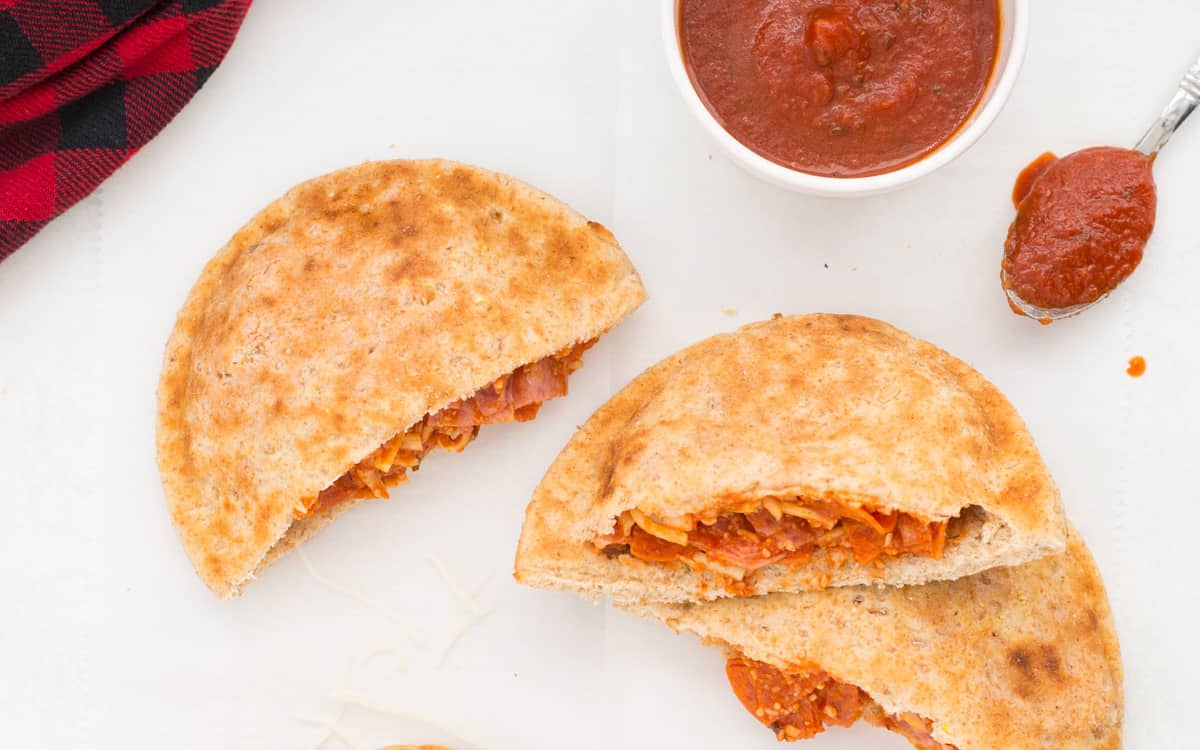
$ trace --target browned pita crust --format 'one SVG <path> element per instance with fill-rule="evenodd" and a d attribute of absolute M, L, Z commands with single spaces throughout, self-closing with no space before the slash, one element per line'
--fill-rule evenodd
<path fill-rule="evenodd" d="M 889 713 L 911 712 L 933 721 L 935 739 L 963 750 L 1113 750 L 1121 747 L 1123 712 L 1123 672 L 1117 638 L 1101 577 L 1083 541 L 1072 530 L 1066 552 L 1013 568 L 996 569 L 958 580 L 908 588 L 855 587 L 685 605 L 645 604 L 626 607 L 641 615 L 664 620 L 671 628 L 733 647 L 750 658 L 784 668 L 813 662 L 838 680 L 861 687 Z"/>
<path fill-rule="evenodd" d="M 221 596 L 234 595 L 284 536 L 284 550 L 329 519 L 293 525 L 293 505 L 314 496 L 380 444 L 425 416 L 520 366 L 596 336 L 613 326 L 645 299 L 640 279 L 610 232 L 551 197 L 509 177 L 446 161 L 366 163 L 303 183 L 260 212 L 209 262 L 181 311 L 167 348 L 159 391 L 158 457 L 169 508 L 186 550 L 202 579 Z"/>
<path fill-rule="evenodd" d="M 669 516 L 698 511 L 720 497 L 800 494 L 818 497 L 826 493 L 874 500 L 880 505 L 939 520 L 954 516 L 971 505 L 982 509 L 940 561 L 910 555 L 886 559 L 883 579 L 858 566 L 832 567 L 820 551 L 806 567 L 767 566 L 749 578 L 752 594 L 878 582 L 908 584 L 958 577 L 996 566 L 1024 562 L 1063 549 L 1064 519 L 1058 493 L 1020 417 L 1001 393 L 970 367 L 937 348 L 880 321 L 855 316 L 809 315 L 766 321 L 702 341 L 650 368 L 600 409 L 573 437 L 537 488 L 528 509 L 515 565 L 517 580 L 540 587 L 570 589 L 620 600 L 696 601 L 727 595 L 716 573 L 694 571 L 683 564 L 646 563 L 626 555 L 609 560 L 589 543 L 598 534 L 611 532 L 616 516 L 632 507 Z"/>

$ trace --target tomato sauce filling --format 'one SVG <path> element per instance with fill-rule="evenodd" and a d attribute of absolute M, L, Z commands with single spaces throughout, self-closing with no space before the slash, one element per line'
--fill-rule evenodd
<path fill-rule="evenodd" d="M 708 569 L 738 581 L 759 568 L 777 564 L 799 566 L 809 562 L 818 550 L 823 550 L 834 567 L 840 567 L 851 559 L 863 566 L 875 563 L 883 557 L 910 554 L 936 559 L 943 557 L 950 521 L 929 521 L 907 513 L 881 510 L 835 501 L 807 501 L 802 498 L 785 499 L 768 497 L 735 505 L 702 517 L 693 515 L 664 519 L 636 510 L 623 512 L 617 519 L 612 533 L 595 538 L 593 545 L 612 558 L 626 553 L 646 562 L 681 561 L 694 568 Z"/>
<path fill-rule="evenodd" d="M 733 691 L 746 709 L 762 723 L 772 729 L 780 740 L 789 741 L 808 739 L 822 732 L 829 726 L 848 727 L 860 719 L 900 734 L 919 750 L 958 750 L 952 745 L 941 743 L 932 737 L 932 721 L 911 713 L 889 714 L 866 693 L 857 687 L 837 680 L 815 666 L 800 667 L 785 671 L 768 664 L 733 655 L 727 660 L 726 673 Z"/>
<path fill-rule="evenodd" d="M 567 377 L 582 366 L 582 354 L 597 341 L 592 339 L 535 362 L 520 367 L 467 397 L 425 417 L 402 433 L 396 435 L 346 472 L 314 499 L 298 504 L 294 511 L 295 518 L 304 519 L 351 500 L 388 497 L 388 488 L 406 482 L 408 471 L 416 471 L 426 455 L 435 448 L 460 453 L 475 437 L 482 425 L 514 421 L 525 422 L 535 418 L 543 402 L 567 394 Z"/>
<path fill-rule="evenodd" d="M 762 156 L 790 168 L 822 176 L 855 177 L 892 171 L 920 159 L 954 136 L 982 99 L 997 57 L 1001 12 L 996 0 L 682 0 L 679 13 L 680 46 L 692 83 L 709 110 L 729 133 Z"/>
<path fill-rule="evenodd" d="M 1019 175 L 1012 195 L 1017 214 L 1007 234 L 1001 278 L 1006 291 L 1043 310 L 1060 310 L 1090 304 L 1112 291 L 1138 267 L 1155 223 L 1157 199 L 1152 169 L 1153 159 L 1137 151 L 1108 147 L 1089 148 L 1060 158 L 1048 153 L 1040 156 Z"/>

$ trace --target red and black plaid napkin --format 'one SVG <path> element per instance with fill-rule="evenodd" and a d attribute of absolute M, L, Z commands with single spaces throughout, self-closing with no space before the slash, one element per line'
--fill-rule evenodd
<path fill-rule="evenodd" d="M 52 219 L 91 192 L 167 124 L 204 83 L 228 51 L 251 0 L 0 0 L 0 261 L 7 257 Z"/>

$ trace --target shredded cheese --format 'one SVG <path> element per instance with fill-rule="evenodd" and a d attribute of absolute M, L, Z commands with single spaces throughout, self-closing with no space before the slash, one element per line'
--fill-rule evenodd
<path fill-rule="evenodd" d="M 489 578 L 485 578 L 483 582 L 472 592 L 467 592 L 464 588 L 451 574 L 440 558 L 436 555 L 431 555 L 430 560 L 453 595 L 460 600 L 468 610 L 468 617 L 452 630 L 439 655 L 438 663 L 439 667 L 443 664 L 446 658 L 462 636 L 494 610 L 492 608 L 481 605 L 476 598 L 479 590 L 484 586 Z"/>
<path fill-rule="evenodd" d="M 737 581 L 742 581 L 746 573 L 746 569 L 731 564 L 727 564 L 714 560 L 703 552 L 698 552 L 690 558 L 682 558 L 680 559 L 694 569 L 698 569 L 702 570 L 709 569 L 729 577 Z"/>
<path fill-rule="evenodd" d="M 339 729 L 339 725 L 345 713 L 346 704 L 337 704 L 337 711 L 331 723 L 320 720 L 315 721 L 301 716 L 296 716 L 298 720 L 317 723 L 325 728 L 325 731 L 312 750 L 320 750 L 332 737 L 337 736 L 341 741 L 354 750 L 354 745 Z M 349 688 L 353 667 L 353 660 L 347 660 L 341 682 L 341 688 Z"/>
<path fill-rule="evenodd" d="M 385 715 L 430 726 L 446 734 L 462 744 L 485 750 L 484 744 L 467 738 L 450 724 L 435 718 L 402 711 L 374 701 L 351 688 L 351 678 L 355 660 L 351 659 L 347 663 L 340 686 L 328 695 L 337 708 L 333 719 L 296 715 L 297 720 L 323 727 L 324 732 L 312 750 L 322 750 L 334 737 L 351 750 L 358 750 L 358 746 L 340 727 L 348 706 L 354 706 Z M 467 609 L 468 617 L 451 631 L 437 662 L 439 667 L 457 642 L 468 630 L 493 611 L 492 607 L 479 603 L 479 594 L 490 580 L 490 574 L 469 591 L 451 573 L 443 561 L 435 555 L 429 559 L 449 591 Z M 296 552 L 310 576 L 320 584 L 381 614 L 402 628 L 402 634 L 409 645 L 419 645 L 428 641 L 425 637 L 417 638 L 411 633 L 409 621 L 361 592 L 332 580 L 318 571 L 301 547 Z M 400 672 L 408 669 L 409 653 L 398 646 L 379 646 L 357 660 L 361 665 L 380 655 L 395 656 Z"/>
<path fill-rule="evenodd" d="M 400 627 L 402 636 L 412 645 L 420 645 L 421 640 L 415 637 L 411 629 L 411 625 L 407 619 L 396 613 L 362 593 L 339 583 L 321 574 L 314 566 L 302 547 L 296 549 L 297 554 L 310 575 L 319 583 L 334 591 L 357 601 L 364 606 L 381 614 Z"/>
<path fill-rule="evenodd" d="M 448 735 L 458 742 L 482 750 L 486 750 L 487 746 L 480 742 L 469 738 L 452 725 L 436 718 L 403 711 L 378 703 L 356 691 L 348 689 L 339 689 L 330 694 L 330 700 L 343 705 L 352 705 L 366 710 L 404 720 L 416 722 L 428 725 Z"/>
<path fill-rule="evenodd" d="M 361 659 L 360 663 L 364 665 L 379 656 L 388 655 L 393 656 L 396 660 L 397 670 L 401 672 L 406 671 L 409 665 L 408 654 L 401 649 L 395 646 L 381 646 L 374 649 Z"/>
<path fill-rule="evenodd" d="M 688 532 L 673 528 L 656 521 L 638 509 L 631 509 L 630 513 L 638 525 L 646 532 L 679 546 L 686 546 L 688 542 Z"/>
<path fill-rule="evenodd" d="M 458 598 L 469 610 L 474 611 L 478 606 L 474 599 L 454 577 L 450 573 L 448 569 L 440 557 L 435 554 L 430 556 L 430 560 L 452 594 Z"/>
<path fill-rule="evenodd" d="M 314 747 L 313 750 L 320 750 L 331 738 L 335 737 L 347 746 L 351 750 L 358 750 L 358 745 L 353 741 L 337 726 L 338 721 L 331 722 L 325 719 L 300 715 L 296 715 L 295 718 L 300 721 L 317 725 L 323 727 L 327 732 Z M 342 709 L 344 712 L 344 705 Z"/>

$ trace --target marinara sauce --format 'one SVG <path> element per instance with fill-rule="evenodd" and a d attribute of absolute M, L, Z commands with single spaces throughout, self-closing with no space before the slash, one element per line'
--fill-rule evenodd
<path fill-rule="evenodd" d="M 1097 146 L 1060 158 L 1045 153 L 1024 169 L 1017 180 L 1012 197 L 1018 213 L 1008 232 L 1002 266 L 1003 285 L 1022 300 L 1044 310 L 1060 310 L 1091 304 L 1110 292 L 1138 267 L 1155 222 L 1157 199 L 1151 157 L 1129 149 Z"/>
<path fill-rule="evenodd" d="M 997 0 L 681 0 L 679 24 L 681 49 L 695 88 L 724 128 L 750 149 L 788 168 L 823 176 L 856 177 L 892 171 L 920 159 L 954 136 L 980 101 L 995 64 L 1001 19 Z"/>

